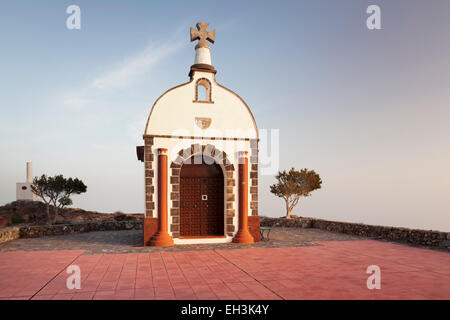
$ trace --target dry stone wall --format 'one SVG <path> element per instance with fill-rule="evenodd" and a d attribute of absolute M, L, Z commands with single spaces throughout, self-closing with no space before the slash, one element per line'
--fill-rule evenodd
<path fill-rule="evenodd" d="M 277 218 L 261 217 L 261 226 L 270 227 L 285 227 L 308 228 L 315 228 L 328 231 L 343 233 L 378 239 L 382 239 L 392 241 L 406 243 L 413 245 L 422 246 L 450 250 L 450 233 L 430 230 L 411 229 L 407 228 L 383 226 L 369 225 L 357 223 L 339 222 L 312 218 L 300 217 L 290 219 L 282 218 Z"/>

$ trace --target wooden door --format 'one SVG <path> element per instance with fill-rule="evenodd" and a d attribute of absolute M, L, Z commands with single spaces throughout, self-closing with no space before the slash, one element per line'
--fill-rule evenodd
<path fill-rule="evenodd" d="M 200 236 L 224 236 L 224 179 L 221 167 L 217 164 L 207 164 L 202 161 L 200 164 L 198 160 L 191 164 L 184 164 L 181 169 L 180 178 L 180 236 L 191 237 Z"/>

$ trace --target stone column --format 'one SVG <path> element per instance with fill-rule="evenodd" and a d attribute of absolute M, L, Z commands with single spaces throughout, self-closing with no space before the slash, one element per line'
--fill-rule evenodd
<path fill-rule="evenodd" d="M 232 241 L 235 243 L 253 243 L 254 240 L 248 229 L 248 164 L 247 151 L 242 151 L 244 152 L 239 152 L 238 159 L 238 175 L 239 173 L 238 182 L 239 202 L 238 206 L 239 216 L 239 222 L 238 231 Z"/>
<path fill-rule="evenodd" d="M 158 160 L 158 184 L 157 188 L 158 198 L 158 230 L 155 234 L 150 241 L 150 246 L 170 246 L 174 244 L 172 237 L 168 233 L 168 168 L 167 149 L 161 148 L 157 150 Z"/>

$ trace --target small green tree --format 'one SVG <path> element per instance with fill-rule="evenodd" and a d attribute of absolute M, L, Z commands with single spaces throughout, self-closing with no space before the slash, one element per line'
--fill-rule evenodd
<path fill-rule="evenodd" d="M 73 204 L 71 197 L 72 195 L 76 194 L 78 195 L 87 191 L 87 187 L 81 180 L 77 178 L 73 179 L 74 178 L 68 178 L 65 182 L 62 194 L 61 195 L 58 200 L 58 204 L 54 203 L 56 212 L 54 218 L 54 222 L 55 224 L 59 211 L 62 209 Z"/>
<path fill-rule="evenodd" d="M 277 183 L 270 186 L 270 191 L 277 196 L 282 198 L 285 200 L 286 208 L 286 218 L 290 220 L 292 211 L 298 203 L 300 198 L 310 196 L 311 192 L 317 189 L 320 189 L 322 182 L 320 176 L 312 170 L 304 169 L 298 171 L 292 168 L 288 172 L 284 171 L 280 171 L 276 177 Z"/>
<path fill-rule="evenodd" d="M 56 223 L 58 215 L 60 209 L 72 204 L 71 195 L 76 194 L 86 193 L 87 187 L 82 181 L 77 178 L 70 178 L 66 179 L 63 175 L 56 175 L 53 177 L 47 177 L 45 174 L 40 177 L 36 177 L 33 179 L 33 183 L 31 187 L 32 192 L 40 197 L 46 205 L 46 211 L 49 224 Z M 54 205 L 54 213 L 53 220 L 50 214 L 50 205 Z"/>
<path fill-rule="evenodd" d="M 46 206 L 46 211 L 48 222 L 48 224 L 52 224 L 52 220 L 50 214 L 50 206 L 52 199 L 53 192 L 51 190 L 51 184 L 48 177 L 45 175 L 40 176 L 42 177 L 36 177 L 33 179 L 33 183 L 31 186 L 31 191 L 36 195 L 40 197 L 45 204 Z"/>

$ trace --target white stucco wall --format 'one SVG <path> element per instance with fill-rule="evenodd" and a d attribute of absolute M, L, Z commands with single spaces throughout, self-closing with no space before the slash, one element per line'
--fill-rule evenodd
<path fill-rule="evenodd" d="M 222 138 L 257 139 L 258 135 L 256 123 L 250 109 L 238 95 L 216 83 L 214 73 L 195 71 L 190 82 L 171 89 L 165 93 L 156 101 L 151 110 L 144 134 L 154 136 L 154 140 L 152 150 L 155 155 L 153 184 L 155 188 L 153 200 L 155 207 L 153 211 L 153 217 L 157 217 L 158 199 L 157 192 L 158 170 L 157 148 L 168 148 L 168 182 L 171 174 L 170 165 L 178 156 L 178 152 L 183 149 L 190 148 L 192 144 L 206 145 L 211 144 L 217 149 L 226 153 L 229 160 L 234 166 L 233 177 L 236 183 L 233 187 L 235 198 L 233 205 L 235 212 L 233 222 L 235 229 L 233 236 L 238 230 L 238 205 L 239 201 L 238 188 L 238 164 L 237 151 L 248 151 L 249 162 L 248 181 L 250 182 L 250 163 L 251 148 L 249 140 L 226 140 Z M 211 82 L 211 99 L 214 103 L 195 102 L 197 80 L 204 77 Z M 222 239 L 210 239 L 201 238 L 197 239 L 173 239 L 176 244 L 231 242 L 233 237 L 228 236 Z M 195 117 L 206 118 L 211 118 L 211 125 L 206 129 L 201 129 L 196 124 Z M 224 184 L 224 234 L 226 235 L 226 187 Z M 170 213 L 172 202 L 168 200 L 168 216 L 169 234 L 172 234 L 170 227 L 172 220 Z M 169 182 L 168 191 L 169 197 L 172 191 L 172 186 Z M 195 139 L 175 138 L 180 136 L 187 137 L 196 137 Z M 248 213 L 251 214 L 250 201 L 248 200 Z M 249 200 L 250 200 L 250 183 L 248 187 Z M 222 139 L 207 139 L 213 137 Z"/>
<path fill-rule="evenodd" d="M 195 56 L 194 64 L 204 64 L 211 65 L 211 57 L 210 50 L 211 49 L 207 48 L 200 47 L 195 50 L 196 55 Z"/>
<path fill-rule="evenodd" d="M 16 183 L 16 200 L 24 200 L 35 201 L 39 201 L 42 199 L 36 195 L 32 193 L 31 188 L 32 183 Z"/>
<path fill-rule="evenodd" d="M 250 110 L 242 100 L 237 95 L 225 88 L 217 84 L 213 73 L 195 71 L 192 81 L 168 91 L 157 100 L 152 109 L 145 130 L 145 134 L 152 135 L 189 136 L 214 137 L 245 138 L 255 139 L 258 136 L 256 124 Z M 195 102 L 196 83 L 199 78 L 207 78 L 211 83 L 211 91 L 213 103 L 205 103 Z M 195 123 L 195 117 L 206 117 L 212 119 L 210 127 L 206 129 L 200 129 Z"/>

